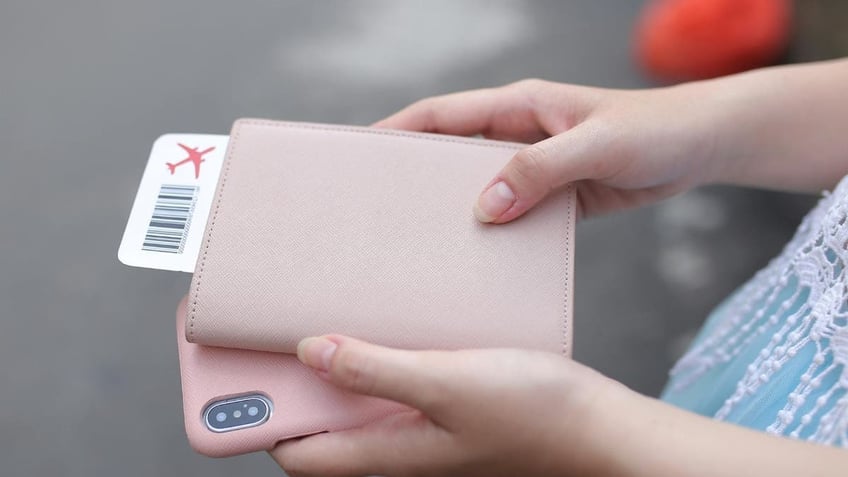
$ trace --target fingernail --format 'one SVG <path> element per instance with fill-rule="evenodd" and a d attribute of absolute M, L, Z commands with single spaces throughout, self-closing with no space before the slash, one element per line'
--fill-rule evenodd
<path fill-rule="evenodd" d="M 499 181 L 484 191 L 480 196 L 474 207 L 474 214 L 477 219 L 482 222 L 487 223 L 494 221 L 510 208 L 515 202 L 515 195 L 510 187 L 503 181 Z"/>
<path fill-rule="evenodd" d="M 300 341 L 297 348 L 297 355 L 299 360 L 308 366 L 320 371 L 329 371 L 331 360 L 337 348 L 337 344 L 325 338 L 319 337 L 310 337 Z"/>

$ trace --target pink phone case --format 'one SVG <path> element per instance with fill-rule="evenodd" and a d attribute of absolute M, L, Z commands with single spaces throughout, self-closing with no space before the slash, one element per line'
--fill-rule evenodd
<path fill-rule="evenodd" d="M 196 452 L 213 457 L 223 457 L 270 449 L 282 440 L 329 431 L 335 431 L 357 427 L 409 408 L 393 402 L 344 392 L 323 380 L 297 360 L 296 356 L 278 353 L 218 348 L 193 344 L 186 341 L 184 327 L 187 301 L 183 298 L 177 310 L 177 331 L 186 433 L 191 446 Z M 203 417 L 207 405 L 222 399 L 255 394 L 263 395 L 272 403 L 272 411 L 269 419 L 259 426 L 224 432 L 215 432 L 206 427 Z"/>

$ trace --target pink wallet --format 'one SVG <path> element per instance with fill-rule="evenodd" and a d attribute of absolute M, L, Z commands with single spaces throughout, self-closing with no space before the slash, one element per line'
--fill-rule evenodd
<path fill-rule="evenodd" d="M 188 342 L 222 347 L 293 353 L 300 338 L 331 333 L 344 334 L 384 345 L 414 349 L 448 349 L 494 347 L 521 347 L 570 354 L 572 269 L 575 199 L 572 187 L 557 192 L 520 219 L 505 225 L 488 225 L 477 222 L 470 211 L 481 189 L 523 145 L 489 140 L 369 128 L 244 119 L 235 122 L 191 286 L 185 331 Z"/>

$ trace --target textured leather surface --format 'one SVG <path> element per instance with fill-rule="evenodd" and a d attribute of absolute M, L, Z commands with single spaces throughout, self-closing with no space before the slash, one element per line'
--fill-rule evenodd
<path fill-rule="evenodd" d="M 575 197 L 570 187 L 555 194 L 514 223 L 494 226 L 478 223 L 470 211 L 479 191 L 522 145 L 458 137 L 354 127 L 239 119 L 235 124 L 191 287 L 186 332 L 189 342 L 232 348 L 292 352 L 301 338 L 335 332 L 390 346 L 415 349 L 434 348 L 524 347 L 570 354 L 572 268 Z"/>
<path fill-rule="evenodd" d="M 186 432 L 191 446 L 198 452 L 214 458 L 272 449 L 281 440 L 327 431 L 337 431 L 360 426 L 391 414 L 410 409 L 398 404 L 383 400 L 346 393 L 319 378 L 293 356 L 288 354 L 218 348 L 197 345 L 186 342 L 184 328 L 185 300 L 177 310 L 177 331 Z M 208 430 L 202 422 L 202 414 L 208 404 L 223 398 L 256 393 L 262 393 L 272 401 L 273 412 L 268 421 L 257 427 L 219 433 Z"/>

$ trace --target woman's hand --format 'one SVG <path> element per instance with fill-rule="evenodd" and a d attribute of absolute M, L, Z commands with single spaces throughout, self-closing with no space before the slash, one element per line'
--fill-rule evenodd
<path fill-rule="evenodd" d="M 374 126 L 459 135 L 481 134 L 489 138 L 535 144 L 522 149 L 484 188 L 474 208 L 475 215 L 483 222 L 503 223 L 517 218 L 541 200 L 552 190 L 572 182 L 577 186 L 579 215 L 585 217 L 652 202 L 679 192 L 702 182 L 708 177 L 712 140 L 695 107 L 696 98 L 674 89 L 632 91 L 610 90 L 554 83 L 540 80 L 524 80 L 504 87 L 464 92 L 422 100 L 379 122 Z"/>
<path fill-rule="evenodd" d="M 499 88 L 470 91 L 422 100 L 374 125 L 380 127 L 462 135 L 475 135 L 534 144 L 522 149 L 484 188 L 473 211 L 482 222 L 504 223 L 519 217 L 554 189 L 575 182 L 580 215 L 584 217 L 650 203 L 701 184 L 716 182 L 797 191 L 815 192 L 834 185 L 848 170 L 848 135 L 843 132 L 848 119 L 848 97 L 843 86 L 848 82 L 848 60 L 766 69 L 714 80 L 648 90 L 608 90 L 529 79 Z"/>
<path fill-rule="evenodd" d="M 398 401 L 419 410 L 398 414 L 358 429 L 322 434 L 281 444 L 271 452 L 279 464 L 292 476 L 443 475 L 514 476 L 519 475 L 590 475 L 604 464 L 600 451 L 609 447 L 607 438 L 595 434 L 595 430 L 610 428 L 600 423 L 626 413 L 626 406 L 611 408 L 603 403 L 625 403 L 629 397 L 641 399 L 626 388 L 577 363 L 554 354 L 519 350 L 427 351 L 404 351 L 380 347 L 345 337 L 332 336 L 305 340 L 299 348 L 299 358 L 339 387 L 355 392 Z"/>
<path fill-rule="evenodd" d="M 371 475 L 400 476 L 504 476 L 727 477 L 743 475 L 767 475 L 775 477 L 820 476 L 843 476 L 848 465 L 848 451 L 780 438 L 707 419 L 641 396 L 575 362 L 553 354 L 521 350 L 425 351 L 403 351 L 376 346 L 341 336 L 304 339 L 297 356 L 333 384 L 350 391 L 394 400 L 415 408 L 359 428 L 282 442 L 270 454 L 292 476 L 350 477 Z"/>

